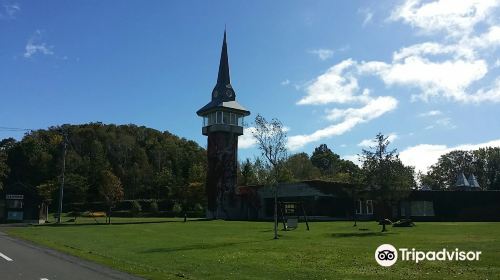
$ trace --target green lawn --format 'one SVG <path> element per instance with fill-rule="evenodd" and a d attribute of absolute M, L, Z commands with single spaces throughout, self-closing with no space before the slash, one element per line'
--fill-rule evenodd
<path fill-rule="evenodd" d="M 79 218 L 76 224 L 59 226 L 37 226 L 9 229 L 7 233 L 50 247 L 150 279 L 381 279 L 500 279 L 500 223 L 419 223 L 413 228 L 390 228 L 388 233 L 380 233 L 380 227 L 374 222 L 360 222 L 356 228 L 349 222 L 311 222 L 311 231 L 306 231 L 303 223 L 296 231 L 281 232 L 280 240 L 272 240 L 272 222 L 192 221 L 184 223 L 179 219 L 135 219 L 115 218 L 114 222 L 122 224 L 106 225 L 89 224 L 94 220 Z M 397 247 L 416 248 L 420 250 L 438 250 L 443 248 L 482 251 L 481 260 L 476 262 L 425 262 L 417 263 L 400 261 L 390 268 L 379 267 L 374 259 L 374 250 L 382 243 L 389 243 Z"/>

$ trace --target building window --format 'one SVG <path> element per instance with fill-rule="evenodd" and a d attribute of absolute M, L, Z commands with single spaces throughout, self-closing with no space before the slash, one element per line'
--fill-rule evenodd
<path fill-rule="evenodd" d="M 371 215 L 373 214 L 373 201 L 371 200 L 366 200 L 366 214 Z"/>
<path fill-rule="evenodd" d="M 294 215 L 296 212 L 296 204 L 294 203 L 287 203 L 283 206 L 285 206 L 285 214 L 290 215 Z"/>
<path fill-rule="evenodd" d="M 230 116 L 228 112 L 223 112 L 223 123 L 225 124 L 229 124 L 230 122 Z"/>
<path fill-rule="evenodd" d="M 222 122 L 222 113 L 223 112 L 220 111 L 216 112 L 216 122 L 217 124 L 221 124 Z"/>
<path fill-rule="evenodd" d="M 411 201 L 411 216 L 435 216 L 434 212 L 433 203 L 432 201 Z"/>
<path fill-rule="evenodd" d="M 23 200 L 21 199 L 7 199 L 6 204 L 7 204 L 7 208 L 14 209 L 19 209 L 23 208 Z"/>
<path fill-rule="evenodd" d="M 236 115 L 234 113 L 230 113 L 230 123 L 231 125 L 235 125 L 237 124 L 236 121 Z"/>
<path fill-rule="evenodd" d="M 362 202 L 361 200 L 357 200 L 356 207 L 356 214 L 362 214 Z"/>
<path fill-rule="evenodd" d="M 207 125 L 211 125 L 214 124 L 215 120 L 215 113 L 210 113 L 208 116 L 208 120 Z"/>

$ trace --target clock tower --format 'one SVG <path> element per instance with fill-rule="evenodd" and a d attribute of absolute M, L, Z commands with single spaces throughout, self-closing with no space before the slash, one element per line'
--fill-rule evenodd
<path fill-rule="evenodd" d="M 244 117 L 250 115 L 250 111 L 247 110 L 236 101 L 236 94 L 230 82 L 229 66 L 228 59 L 226 37 L 226 31 L 224 31 L 224 35 L 220 60 L 217 82 L 212 92 L 211 101 L 207 104 L 197 111 L 197 115 L 203 118 L 202 134 L 208 136 L 207 154 L 208 166 L 206 184 L 206 191 L 208 202 L 207 217 L 231 219 L 233 215 L 236 202 L 235 189 L 237 181 L 237 163 L 238 137 L 243 134 L 243 121 Z"/>

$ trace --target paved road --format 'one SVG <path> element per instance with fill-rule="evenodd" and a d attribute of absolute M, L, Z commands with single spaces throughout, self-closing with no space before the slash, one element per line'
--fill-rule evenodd
<path fill-rule="evenodd" d="M 0 280 L 53 280 L 101 280 L 116 279 L 137 280 L 142 279 L 118 271 L 71 256 L 49 249 L 37 246 L 31 243 L 19 240 L 11 237 L 0 231 Z"/>

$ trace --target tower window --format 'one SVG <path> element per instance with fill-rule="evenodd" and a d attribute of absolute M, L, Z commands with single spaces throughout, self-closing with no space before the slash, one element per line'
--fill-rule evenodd
<path fill-rule="evenodd" d="M 216 113 L 216 123 L 218 124 L 222 123 L 222 113 L 223 112 L 219 111 L 217 112 Z"/>
<path fill-rule="evenodd" d="M 234 113 L 230 113 L 230 123 L 231 125 L 235 125 L 237 124 L 236 121 L 236 115 Z"/>
<path fill-rule="evenodd" d="M 228 112 L 223 112 L 223 123 L 225 124 L 229 124 L 230 118 L 230 116 Z"/>
<path fill-rule="evenodd" d="M 215 113 L 210 113 L 208 116 L 208 120 L 207 125 L 211 125 L 214 124 Z"/>

